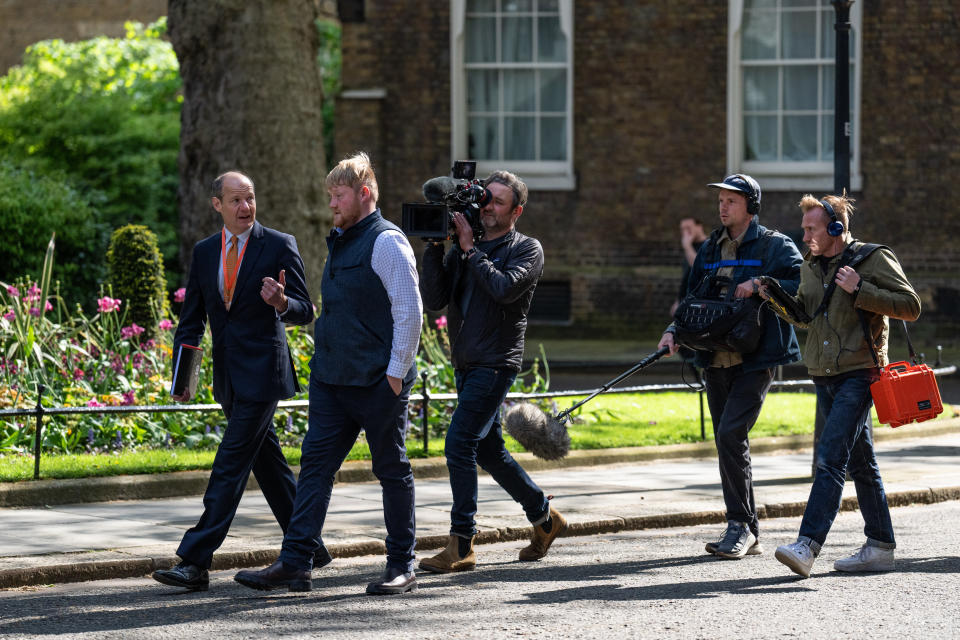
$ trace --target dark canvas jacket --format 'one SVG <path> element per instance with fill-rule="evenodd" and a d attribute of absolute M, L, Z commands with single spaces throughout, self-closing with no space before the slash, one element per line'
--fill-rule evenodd
<path fill-rule="evenodd" d="M 732 280 L 735 285 L 757 276 L 766 275 L 777 279 L 785 290 L 792 294 L 796 292 L 799 285 L 802 257 L 793 241 L 781 233 L 768 230 L 758 223 L 758 217 L 754 216 L 737 251 L 737 260 L 749 264 L 741 264 L 733 268 Z M 793 328 L 765 305 L 761 312 L 765 315 L 764 332 L 757 350 L 752 353 L 742 354 L 744 372 L 750 372 L 800 360 L 799 345 Z M 688 293 L 696 288 L 705 276 L 715 272 L 720 261 L 719 239 L 725 228 L 721 227 L 713 231 L 699 250 L 688 279 Z M 712 352 L 696 352 L 695 363 L 697 367 L 708 367 L 713 356 Z"/>

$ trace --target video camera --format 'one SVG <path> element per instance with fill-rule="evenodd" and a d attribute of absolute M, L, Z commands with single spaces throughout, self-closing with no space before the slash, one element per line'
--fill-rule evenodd
<path fill-rule="evenodd" d="M 480 210 L 490 202 L 492 195 L 475 177 L 476 161 L 454 161 L 450 177 L 442 176 L 433 178 L 424 183 L 422 190 L 426 203 L 402 203 L 402 216 L 401 227 L 404 233 L 410 236 L 420 237 L 427 241 L 441 241 L 451 237 L 453 229 L 453 212 L 460 212 L 465 216 L 473 230 L 475 239 L 479 240 L 484 233 L 479 214 Z"/>

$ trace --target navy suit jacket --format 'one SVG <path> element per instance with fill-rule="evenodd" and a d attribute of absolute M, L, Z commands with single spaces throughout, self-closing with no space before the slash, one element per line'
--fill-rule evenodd
<path fill-rule="evenodd" d="M 197 243 L 194 248 L 184 300 L 174 341 L 174 355 L 182 343 L 199 346 L 208 320 L 211 328 L 213 347 L 214 397 L 221 405 L 235 400 L 272 401 L 289 398 L 300 390 L 285 334 L 284 323 L 306 325 L 314 319 L 313 307 L 306 288 L 303 263 L 294 237 L 265 227 L 255 222 L 243 256 L 230 310 L 226 309 L 218 287 L 218 279 L 221 257 L 221 234 L 217 233 Z M 285 270 L 285 293 L 288 299 L 288 309 L 281 320 L 274 307 L 263 300 L 260 294 L 262 279 L 268 276 L 276 280 L 281 270 Z"/>

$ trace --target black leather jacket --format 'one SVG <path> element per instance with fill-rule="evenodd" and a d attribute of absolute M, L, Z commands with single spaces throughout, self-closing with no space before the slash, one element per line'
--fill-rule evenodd
<path fill-rule="evenodd" d="M 444 255 L 442 245 L 428 244 L 423 254 L 423 275 L 420 286 L 424 305 L 428 309 L 436 312 L 448 306 L 448 328 L 450 335 L 452 364 L 459 370 L 481 367 L 504 368 L 519 371 L 521 367 L 527 316 L 536 285 L 542 273 L 544 260 L 542 247 L 538 241 L 512 230 L 501 238 L 487 254 L 478 251 L 465 260 L 457 243 Z M 458 292 L 462 290 L 464 278 L 474 278 L 474 287 L 466 315 L 461 310 Z"/>

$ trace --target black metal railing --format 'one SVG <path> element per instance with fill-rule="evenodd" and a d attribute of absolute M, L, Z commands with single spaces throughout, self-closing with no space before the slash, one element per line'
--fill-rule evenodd
<path fill-rule="evenodd" d="M 37 387 L 37 400 L 35 408 L 0 409 L 0 419 L 18 417 L 34 417 L 36 422 L 34 438 L 34 479 L 40 479 L 40 464 L 42 444 L 43 418 L 47 416 L 81 414 L 120 414 L 137 413 L 212 412 L 222 410 L 219 404 L 128 405 L 118 406 L 42 407 L 42 398 L 45 388 L 42 384 Z M 605 394 L 626 393 L 643 393 L 673 391 L 698 392 L 700 397 L 700 417 L 701 439 L 706 440 L 704 405 L 703 400 L 704 388 L 702 384 L 673 383 L 632 386 L 608 389 Z M 410 394 L 409 401 L 420 404 L 421 433 L 425 454 L 429 447 L 429 406 L 431 402 L 456 400 L 457 393 L 430 393 L 426 373 L 421 373 L 421 393 Z M 507 393 L 507 400 L 521 400 L 572 397 L 590 395 L 594 390 L 551 391 L 536 393 Z M 811 379 L 796 380 L 775 380 L 771 386 L 779 388 L 797 388 L 814 385 Z M 278 408 L 295 409 L 306 409 L 309 405 L 309 400 L 287 400 L 278 402 Z M 952 365 L 933 369 L 935 376 L 951 375 L 957 371 L 957 366 Z"/>

